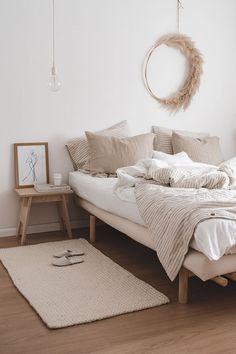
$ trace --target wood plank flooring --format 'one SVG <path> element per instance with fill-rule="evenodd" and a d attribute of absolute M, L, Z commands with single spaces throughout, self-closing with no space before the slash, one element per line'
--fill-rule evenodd
<path fill-rule="evenodd" d="M 138 244 L 127 237 L 108 227 L 99 227 L 96 247 L 116 262 L 140 278 L 167 295 L 171 300 L 170 304 L 134 313 L 119 316 L 89 324 L 75 326 L 63 329 L 51 330 L 46 327 L 36 313 L 14 287 L 4 267 L 0 264 L 0 354 L 80 354 L 85 353 L 110 354 L 186 354 L 199 353 L 203 354 L 236 353 L 236 283 L 230 283 L 228 287 L 222 288 L 210 282 L 204 283 L 197 279 L 191 279 L 190 284 L 190 302 L 186 305 L 180 305 L 177 301 L 177 282 L 171 283 L 168 279 L 159 263 L 154 252 Z M 28 244 L 48 241 L 59 240 L 65 238 L 58 232 L 33 235 L 28 237 Z M 11 247 L 17 245 L 17 241 L 14 237 L 0 238 L 0 247 Z M 73 233 L 77 236 L 87 236 L 88 230 L 78 230 Z"/>

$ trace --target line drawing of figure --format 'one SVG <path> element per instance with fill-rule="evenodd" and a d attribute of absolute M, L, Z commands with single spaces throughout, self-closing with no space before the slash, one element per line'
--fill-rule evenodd
<path fill-rule="evenodd" d="M 32 178 L 33 182 L 36 182 L 37 180 L 36 170 L 36 166 L 38 162 L 38 156 L 36 152 L 32 149 L 30 152 L 30 153 L 25 162 L 26 165 L 28 165 L 28 170 L 26 176 L 21 180 L 24 182 L 28 179 Z"/>

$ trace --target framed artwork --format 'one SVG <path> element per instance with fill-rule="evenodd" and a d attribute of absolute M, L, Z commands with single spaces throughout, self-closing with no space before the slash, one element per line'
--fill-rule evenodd
<path fill-rule="evenodd" d="M 49 172 L 48 149 L 48 143 L 44 142 L 38 142 L 34 143 L 14 143 L 14 152 L 15 174 L 15 184 L 16 188 L 22 188 L 33 187 L 37 183 L 49 183 Z"/>

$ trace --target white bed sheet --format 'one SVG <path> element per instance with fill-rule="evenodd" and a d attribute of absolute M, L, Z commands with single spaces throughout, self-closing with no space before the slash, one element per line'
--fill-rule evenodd
<path fill-rule="evenodd" d="M 141 225 L 145 225 L 143 220 L 140 215 L 135 200 L 134 192 L 133 188 L 127 189 L 127 198 L 130 202 L 121 200 L 117 196 L 113 191 L 114 186 L 117 181 L 117 178 L 109 178 L 93 177 L 90 175 L 75 171 L 69 174 L 69 183 L 72 188 L 77 195 L 93 204 L 97 207 Z"/>
<path fill-rule="evenodd" d="M 125 201 L 120 199 L 113 191 L 117 178 L 107 178 L 93 177 L 78 171 L 69 173 L 69 184 L 77 195 L 93 204 L 97 207 L 141 225 L 145 225 L 144 222 L 139 213 L 137 205 L 135 201 L 134 188 L 129 188 L 125 191 L 126 195 Z M 217 260 L 225 254 L 236 253 L 236 222 L 231 220 L 217 219 L 210 219 L 199 224 L 196 229 L 192 240 L 190 246 L 194 249 L 203 253 L 211 260 Z"/>

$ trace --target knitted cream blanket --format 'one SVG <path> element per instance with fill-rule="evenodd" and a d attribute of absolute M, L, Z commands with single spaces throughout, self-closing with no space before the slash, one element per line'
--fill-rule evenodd
<path fill-rule="evenodd" d="M 236 220 L 236 191 L 224 189 L 209 189 L 173 188 L 156 185 L 154 181 L 151 183 L 138 183 L 135 187 L 135 195 L 139 211 L 149 230 L 159 259 L 170 279 L 174 280 L 180 269 L 186 255 L 191 238 L 198 223 L 211 218 L 223 218 Z"/>

